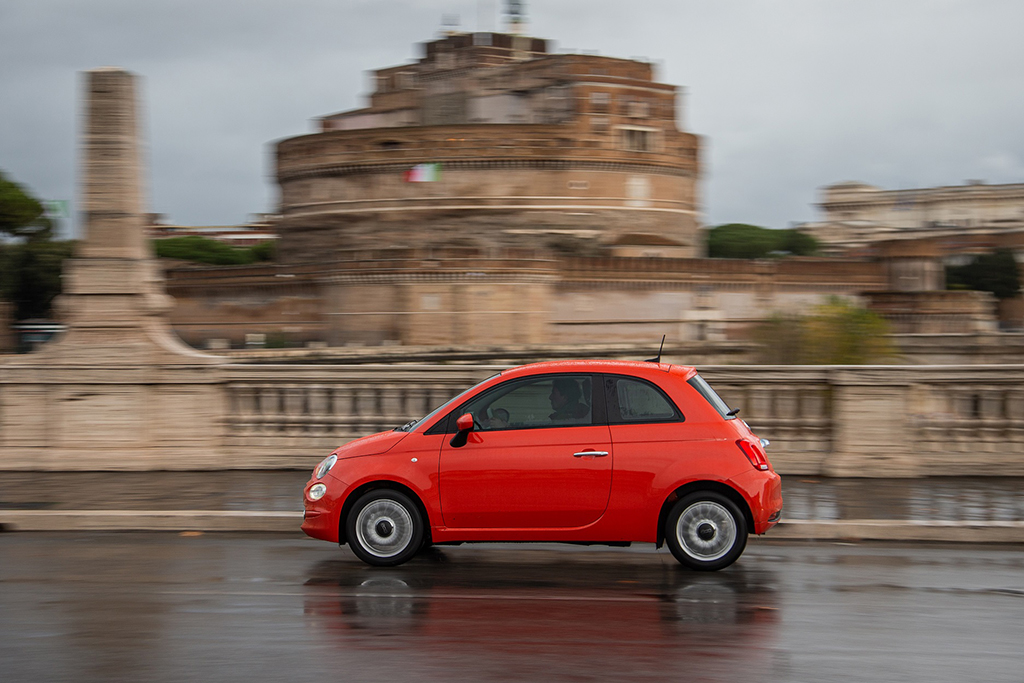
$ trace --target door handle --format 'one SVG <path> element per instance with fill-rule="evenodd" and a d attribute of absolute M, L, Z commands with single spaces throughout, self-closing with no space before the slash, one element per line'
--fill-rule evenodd
<path fill-rule="evenodd" d="M 574 457 L 582 457 L 586 456 L 599 457 L 604 457 L 608 455 L 608 451 L 583 451 L 574 453 Z"/>

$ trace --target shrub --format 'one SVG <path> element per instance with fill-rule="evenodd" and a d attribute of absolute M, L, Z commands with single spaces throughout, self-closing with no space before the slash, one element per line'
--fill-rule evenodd
<path fill-rule="evenodd" d="M 897 352 L 889 336 L 889 327 L 885 319 L 873 312 L 833 296 L 807 316 L 777 314 L 753 328 L 751 337 L 758 345 L 758 362 L 768 364 L 811 364 L 842 365 L 865 364 L 890 360 Z"/>

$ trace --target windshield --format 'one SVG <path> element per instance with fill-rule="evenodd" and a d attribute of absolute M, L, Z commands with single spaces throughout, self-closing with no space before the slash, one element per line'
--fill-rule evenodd
<path fill-rule="evenodd" d="M 435 416 L 445 411 L 459 402 L 467 394 L 486 382 L 498 376 L 498 373 L 468 388 L 429 413 L 429 414 L 417 420 L 413 420 L 395 429 L 394 431 L 410 432 L 414 430 L 422 424 L 430 420 Z"/>
<path fill-rule="evenodd" d="M 719 412 L 722 417 L 728 420 L 735 419 L 737 411 L 732 411 L 725 402 L 705 380 L 700 375 L 695 375 L 687 382 L 692 386 Z"/>

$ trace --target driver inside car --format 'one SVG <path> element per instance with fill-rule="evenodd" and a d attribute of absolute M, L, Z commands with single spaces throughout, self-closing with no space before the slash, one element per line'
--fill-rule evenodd
<path fill-rule="evenodd" d="M 548 416 L 552 422 L 584 422 L 590 413 L 589 407 L 581 402 L 581 391 L 578 383 L 573 379 L 566 377 L 560 377 L 553 381 L 549 399 L 554 412 Z"/>

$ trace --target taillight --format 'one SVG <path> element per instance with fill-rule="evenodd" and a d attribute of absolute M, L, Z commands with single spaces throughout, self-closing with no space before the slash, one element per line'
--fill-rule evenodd
<path fill-rule="evenodd" d="M 763 449 L 760 445 L 744 439 L 739 439 L 736 443 L 747 458 L 756 469 L 766 471 L 770 469 L 770 465 Z"/>

